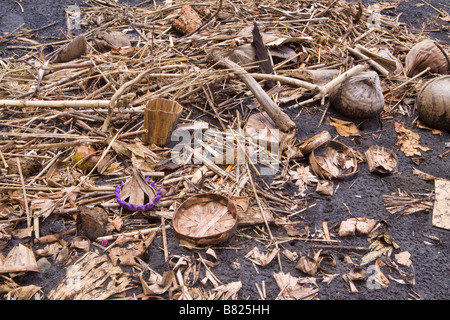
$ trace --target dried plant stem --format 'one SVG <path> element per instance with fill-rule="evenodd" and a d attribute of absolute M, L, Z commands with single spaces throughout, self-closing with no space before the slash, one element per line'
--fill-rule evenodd
<path fill-rule="evenodd" d="M 289 77 L 270 74 L 254 73 L 249 73 L 249 75 L 258 80 L 268 80 L 277 81 L 291 85 L 296 86 L 310 90 L 314 92 L 316 92 L 320 90 L 320 86 L 304 81 L 297 79 Z"/>
<path fill-rule="evenodd" d="M 85 143 L 91 144 L 100 143 L 104 142 L 104 140 L 94 139 L 80 138 L 79 140 L 73 141 L 57 143 L 41 144 L 19 146 L 14 147 L 20 150 L 31 149 L 44 150 L 48 149 L 65 148 L 76 146 Z"/>
<path fill-rule="evenodd" d="M 22 187 L 22 190 L 24 198 L 24 202 L 27 219 L 27 227 L 30 227 L 31 225 L 31 219 L 30 212 L 28 204 L 28 200 L 25 185 L 24 178 L 22 172 L 20 161 L 20 159 L 16 157 L 16 161 L 19 174 Z"/>
<path fill-rule="evenodd" d="M 239 65 L 226 58 L 215 56 L 214 58 L 220 65 L 232 70 L 245 83 L 255 96 L 256 98 L 264 109 L 280 130 L 287 132 L 291 130 L 296 128 L 296 124 L 274 103 L 270 97 L 261 87 L 251 75 Z"/>
<path fill-rule="evenodd" d="M 162 228 L 161 228 L 163 240 L 164 254 L 164 258 L 166 263 L 167 262 L 169 258 L 169 255 L 167 243 L 167 237 L 165 225 L 165 218 L 163 217 L 161 217 L 161 224 Z"/>
<path fill-rule="evenodd" d="M 271 231 L 270 226 L 265 215 L 264 208 L 263 210 L 262 205 L 252 177 L 251 178 L 251 173 L 248 164 L 248 162 L 245 162 L 246 169 L 249 177 L 250 177 L 250 181 L 254 194 L 256 200 L 262 216 L 269 235 L 274 244 L 276 249 L 279 249 L 278 245 L 277 241 L 275 240 Z M 280 257 L 279 252 L 279 250 L 278 251 L 277 256 L 279 264 L 280 270 L 282 273 L 282 266 Z"/>
<path fill-rule="evenodd" d="M 386 76 L 389 75 L 389 71 L 369 57 L 365 55 L 359 51 L 354 49 L 350 47 L 347 47 L 347 50 L 351 52 L 353 54 L 357 56 L 362 59 L 365 59 L 367 62 L 369 64 L 375 69 L 382 75 Z"/>
<path fill-rule="evenodd" d="M 49 235 L 38 238 L 33 241 L 36 243 L 43 244 L 47 244 L 58 241 L 61 237 L 72 234 L 76 234 L 76 228 L 73 228 L 66 231 L 59 233 Z"/>
<path fill-rule="evenodd" d="M 4 167 L 5 168 L 7 169 L 9 167 L 4 156 L 3 152 L 0 150 L 0 157 Z"/>
<path fill-rule="evenodd" d="M 111 101 L 107 100 L 53 100 L 49 101 L 33 100 L 26 100 L 19 99 L 15 100 L 0 100 L 0 107 L 6 107 L 6 106 L 23 108 L 28 107 L 56 108 L 100 108 L 109 107 Z"/>
<path fill-rule="evenodd" d="M 62 153 L 60 150 L 48 163 L 45 167 L 45 168 L 41 170 L 39 174 L 34 177 L 28 184 L 29 187 L 31 185 L 43 174 L 57 161 L 59 157 Z"/>
<path fill-rule="evenodd" d="M 317 101 L 329 95 L 328 94 L 338 86 L 349 78 L 355 75 L 368 69 L 369 65 L 365 64 L 363 65 L 358 65 L 343 73 L 325 85 L 320 88 L 320 93 L 313 98 Z"/>
<path fill-rule="evenodd" d="M 171 228 L 170 225 L 165 225 L 163 226 L 162 226 L 150 228 L 128 232 L 99 237 L 96 239 L 97 241 L 108 240 L 113 240 L 118 237 L 121 236 L 129 237 L 141 235 L 145 235 L 149 234 L 153 232 L 156 232 L 163 228 L 167 229 Z"/>
<path fill-rule="evenodd" d="M 412 82 L 416 79 L 420 77 L 429 72 L 431 68 L 429 67 L 427 67 L 427 68 L 413 77 L 409 79 L 400 85 L 391 90 L 394 91 L 398 90 L 398 89 L 403 87 Z"/>
<path fill-rule="evenodd" d="M 101 130 L 103 133 L 107 132 L 114 108 L 116 107 L 118 99 L 123 95 L 126 90 L 135 84 L 140 82 L 151 70 L 149 69 L 139 74 L 138 76 L 122 85 L 119 89 L 115 92 L 110 101 L 108 113 Z"/>

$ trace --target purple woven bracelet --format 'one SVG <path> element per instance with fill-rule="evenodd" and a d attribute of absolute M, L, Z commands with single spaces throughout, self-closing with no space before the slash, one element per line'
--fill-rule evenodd
<path fill-rule="evenodd" d="M 150 181 L 148 177 L 145 180 L 148 184 L 154 188 L 156 188 L 157 194 L 157 196 L 150 203 L 143 205 L 137 205 L 129 203 L 126 202 L 121 199 L 120 194 L 121 189 L 126 182 L 127 181 L 126 179 L 116 186 L 115 191 L 115 196 L 118 203 L 123 207 L 128 210 L 133 211 L 148 211 L 154 206 L 155 206 L 162 196 L 161 193 L 161 187 L 156 187 L 155 183 Z"/>

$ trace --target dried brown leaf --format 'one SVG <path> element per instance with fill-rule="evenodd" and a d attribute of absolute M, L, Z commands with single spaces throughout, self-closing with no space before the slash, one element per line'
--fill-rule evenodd
<path fill-rule="evenodd" d="M 393 173 L 397 171 L 398 159 L 396 155 L 392 150 L 382 147 L 376 145 L 372 145 L 365 153 L 366 159 L 370 172 L 389 173 Z"/>
<path fill-rule="evenodd" d="M 261 253 L 258 247 L 254 247 L 251 251 L 247 253 L 245 257 L 250 260 L 256 264 L 261 266 L 265 266 L 269 264 L 278 253 L 279 252 L 279 248 L 275 248 L 267 253 Z"/>
<path fill-rule="evenodd" d="M 388 233 L 384 232 L 383 233 L 379 233 L 371 235 L 368 239 L 371 243 L 369 247 L 371 251 L 362 257 L 360 265 L 364 265 L 372 261 L 377 259 L 383 255 L 390 256 L 390 255 L 394 249 L 398 249 L 399 247 L 395 241 L 391 237 Z"/>
<path fill-rule="evenodd" d="M 301 256 L 296 266 L 296 268 L 305 273 L 309 275 L 314 276 L 318 271 L 319 266 L 318 265 L 317 261 L 313 258 L 308 256 Z"/>
<path fill-rule="evenodd" d="M 411 266 L 412 262 L 410 259 L 411 254 L 407 251 L 404 251 L 397 254 L 395 254 L 395 258 L 397 262 L 398 263 L 400 264 L 408 267 Z"/>
<path fill-rule="evenodd" d="M 31 248 L 25 245 L 21 244 L 15 245 L 4 259 L 0 257 L 0 273 L 17 273 L 29 271 L 39 272 L 34 254 Z"/>
<path fill-rule="evenodd" d="M 418 150 L 424 151 L 428 151 L 432 148 L 422 146 L 419 144 L 420 140 L 420 135 L 417 133 L 405 127 L 403 123 L 399 122 L 395 122 L 394 128 L 398 135 L 396 144 L 401 146 L 401 150 L 407 157 L 418 155 L 419 157 L 422 153 Z"/>
<path fill-rule="evenodd" d="M 145 205 L 149 203 L 155 199 L 157 195 L 157 190 L 146 182 L 144 177 L 140 171 L 133 168 L 132 174 L 131 178 L 127 180 L 123 186 L 120 191 L 120 196 L 122 201 L 139 206 Z"/>
<path fill-rule="evenodd" d="M 173 219 L 173 224 L 176 234 L 180 239 L 184 239 L 199 244 L 207 244 L 224 242 L 235 233 L 237 225 L 237 211 L 233 202 L 229 199 L 221 195 L 213 193 L 195 195 L 191 197 L 182 204 L 175 213 Z"/>
<path fill-rule="evenodd" d="M 314 278 L 303 278 L 299 277 L 297 278 L 292 276 L 288 273 L 279 272 L 273 274 L 274 277 L 280 292 L 275 300 L 309 300 L 316 299 L 319 289 L 316 283 Z"/>
<path fill-rule="evenodd" d="M 330 117 L 331 122 L 330 123 L 331 126 L 335 127 L 339 135 L 344 136 L 342 137 L 356 136 L 361 137 L 361 134 L 359 130 L 354 123 L 350 121 L 346 121 L 339 119 Z"/>

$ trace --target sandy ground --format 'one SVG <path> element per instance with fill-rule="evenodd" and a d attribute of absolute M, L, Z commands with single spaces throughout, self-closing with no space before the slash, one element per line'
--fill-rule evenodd
<path fill-rule="evenodd" d="M 330 253 L 335 259 L 337 265 L 326 270 L 332 274 L 341 274 L 328 284 L 318 281 L 319 289 L 318 298 L 326 300 L 403 300 L 415 297 L 431 300 L 446 300 L 450 298 L 449 268 L 450 258 L 450 233 L 431 226 L 431 213 L 417 213 L 406 216 L 390 216 L 383 206 L 382 195 L 391 193 L 400 189 L 407 192 L 420 193 L 433 192 L 434 183 L 426 182 L 412 174 L 413 161 L 401 153 L 396 145 L 394 126 L 395 121 L 404 122 L 407 127 L 413 128 L 410 122 L 417 116 L 414 110 L 411 116 L 383 120 L 383 129 L 378 132 L 378 123 L 368 122 L 362 124 L 362 139 L 343 138 L 339 141 L 364 152 L 374 143 L 396 150 L 399 160 L 399 174 L 382 176 L 369 173 L 367 165 L 361 165 L 357 174 L 350 179 L 340 181 L 338 191 L 332 196 L 321 196 L 313 193 L 308 200 L 309 204 L 316 203 L 315 207 L 304 211 L 299 218 L 302 226 L 307 226 L 312 230 L 321 229 L 322 221 L 328 221 L 328 226 L 334 231 L 339 222 L 350 217 L 349 211 L 356 217 L 365 216 L 386 221 L 384 228 L 399 245 L 399 251 L 410 251 L 413 268 L 405 269 L 415 280 L 415 285 L 398 283 L 391 279 L 388 288 L 374 288 L 364 281 L 357 283 L 359 293 L 353 294 L 349 292 L 341 275 L 349 271 L 349 264 L 344 261 L 349 252 L 345 250 L 323 251 Z M 239 299 L 259 299 L 255 284 L 265 282 L 268 299 L 275 299 L 279 291 L 272 275 L 281 270 L 276 260 L 268 266 L 256 269 L 245 256 L 255 245 L 265 249 L 255 241 L 236 235 L 225 245 L 239 249 L 215 249 L 221 262 L 214 269 L 214 274 L 225 283 L 240 280 L 243 286 L 239 293 Z M 64 7 L 80 1 L 56 0 L 41 1 L 23 0 L 20 5 L 13 1 L 3 0 L 3 13 L 0 17 L 0 32 L 11 31 L 22 25 L 31 29 L 38 29 L 55 22 L 56 24 L 38 31 L 35 40 L 41 42 L 52 42 L 64 38 Z M 436 21 L 436 11 L 421 1 L 400 1 L 396 9 L 387 10 L 386 14 L 399 17 L 400 21 L 410 23 L 417 29 L 425 28 L 429 36 L 448 43 L 448 25 Z M 446 150 L 444 144 L 450 140 L 450 134 L 434 135 L 428 130 L 420 130 L 421 144 L 432 149 L 424 154 L 419 169 L 435 176 L 450 179 L 449 160 L 437 157 Z M 300 139 L 310 137 L 324 129 L 336 134 L 334 128 L 324 124 L 318 129 L 317 125 L 322 117 L 323 108 L 307 107 L 296 121 L 299 129 L 297 134 Z M 46 294 L 65 274 L 64 268 L 54 265 L 44 273 L 28 273 L 17 280 L 19 284 L 34 284 L 43 287 Z M 161 273 L 168 268 L 161 250 L 163 238 L 157 237 L 144 258 L 153 269 Z M 313 244 L 295 240 L 282 244 L 284 248 L 304 254 L 311 254 L 321 248 Z M 169 253 L 191 256 L 194 252 L 180 246 L 173 233 L 169 230 Z M 65 227 L 62 219 L 49 217 L 47 229 L 43 226 L 42 232 L 60 232 Z M 341 246 L 368 246 L 366 235 L 342 239 Z M 302 274 L 295 267 L 295 263 L 282 256 L 282 272 L 289 272 L 296 277 Z M 382 271 L 400 279 L 397 271 L 385 266 Z M 293 185 L 284 185 L 286 192 L 293 194 L 297 188 Z M 282 227 L 273 229 L 274 234 L 286 235 Z M 240 268 L 236 270 L 230 267 L 232 262 L 240 262 Z M 9 44 L 3 44 L 2 48 L 6 54 L 13 54 L 7 48 Z M 428 2 L 439 8 L 442 0 Z M 293 110 L 288 114 L 294 118 L 299 110 Z M 344 118 L 329 109 L 329 115 Z M 129 0 L 129 5 L 135 5 L 141 1 Z M 15 54 L 23 54 L 22 50 L 15 50 Z M 429 236 L 440 239 L 432 241 Z M 3 251 L 9 251 L 10 246 Z"/>

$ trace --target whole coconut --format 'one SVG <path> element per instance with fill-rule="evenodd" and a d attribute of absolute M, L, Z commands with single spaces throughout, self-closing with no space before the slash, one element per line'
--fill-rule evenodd
<path fill-rule="evenodd" d="M 379 115 L 382 111 L 384 107 L 384 98 L 378 75 L 375 71 L 366 71 L 353 76 L 346 80 L 338 87 L 330 93 L 329 97 L 331 105 L 340 113 L 345 116 L 352 118 L 373 118 Z"/>
<path fill-rule="evenodd" d="M 450 74 L 429 80 L 421 89 L 418 94 L 416 99 L 416 103 L 420 118 L 424 123 L 433 128 L 450 132 Z"/>
<path fill-rule="evenodd" d="M 418 74 L 424 70 L 429 67 L 431 73 L 447 74 L 450 68 L 449 63 L 449 59 L 446 52 L 440 49 L 437 44 L 432 40 L 428 39 L 414 45 L 408 53 L 405 59 L 405 72 L 408 77 L 412 77 Z"/>

